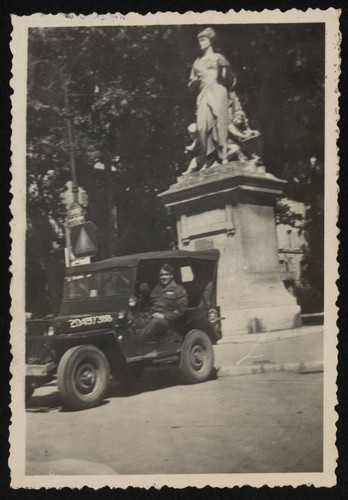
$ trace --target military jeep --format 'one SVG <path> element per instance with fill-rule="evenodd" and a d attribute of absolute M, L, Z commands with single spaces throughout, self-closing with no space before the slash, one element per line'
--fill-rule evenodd
<path fill-rule="evenodd" d="M 213 346 L 221 337 L 220 311 L 216 304 L 216 282 L 219 251 L 213 250 L 192 252 L 179 250 L 147 253 L 118 257 L 66 269 L 60 314 L 49 321 L 41 320 L 27 320 L 26 328 L 26 398 L 30 398 L 35 388 L 45 384 L 56 378 L 59 392 L 65 406 L 75 410 L 88 408 L 98 405 L 105 396 L 111 377 L 124 384 L 130 384 L 140 377 L 147 366 L 177 365 L 185 381 L 189 383 L 203 382 L 211 376 L 214 361 Z M 174 281 L 183 285 L 188 295 L 189 304 L 187 313 L 173 324 L 167 332 L 144 343 L 141 339 L 139 320 L 149 308 L 149 293 L 158 282 L 159 268 L 166 262 L 171 263 L 175 270 Z"/>

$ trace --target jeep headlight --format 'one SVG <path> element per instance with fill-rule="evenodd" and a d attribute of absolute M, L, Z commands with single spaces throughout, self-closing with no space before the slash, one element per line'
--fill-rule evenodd
<path fill-rule="evenodd" d="M 210 322 L 214 323 L 220 320 L 218 312 L 215 308 L 211 308 L 208 313 L 208 317 L 210 321 Z"/>
<path fill-rule="evenodd" d="M 55 332 L 54 328 L 55 327 L 51 325 L 51 326 L 48 327 L 46 334 L 48 336 L 53 336 Z"/>
<path fill-rule="evenodd" d="M 126 311 L 122 310 L 118 312 L 117 315 L 117 319 L 120 320 L 124 320 L 126 317 Z"/>
<path fill-rule="evenodd" d="M 131 296 L 130 298 L 129 296 L 128 304 L 130 308 L 134 308 L 137 304 L 137 298 L 135 296 Z"/>

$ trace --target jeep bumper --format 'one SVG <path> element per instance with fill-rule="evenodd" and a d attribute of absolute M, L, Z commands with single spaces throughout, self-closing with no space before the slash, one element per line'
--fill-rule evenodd
<path fill-rule="evenodd" d="M 56 362 L 52 361 L 48 363 L 43 365 L 35 364 L 26 365 L 26 376 L 29 377 L 46 377 L 56 370 Z"/>

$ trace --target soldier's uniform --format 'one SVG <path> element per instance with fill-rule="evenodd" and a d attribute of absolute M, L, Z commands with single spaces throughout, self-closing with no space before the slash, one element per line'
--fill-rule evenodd
<path fill-rule="evenodd" d="M 185 314 L 188 307 L 188 299 L 186 291 L 183 287 L 172 280 L 166 287 L 158 283 L 151 292 L 151 302 L 150 315 L 156 312 L 162 313 L 165 318 L 155 318 L 151 317 L 148 323 L 142 331 L 141 336 L 143 339 L 147 339 L 151 337 L 155 337 L 161 333 L 165 333 L 173 322 Z"/>

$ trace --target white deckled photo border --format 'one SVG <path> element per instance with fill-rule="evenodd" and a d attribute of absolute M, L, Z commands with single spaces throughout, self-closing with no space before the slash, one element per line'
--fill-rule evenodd
<path fill-rule="evenodd" d="M 337 231 L 338 155 L 337 142 L 339 131 L 338 86 L 340 71 L 340 48 L 339 11 L 331 8 L 324 11 L 317 9 L 303 12 L 295 9 L 284 12 L 279 10 L 256 12 L 245 11 L 224 13 L 213 11 L 201 13 L 190 12 L 183 14 L 167 12 L 143 15 L 133 13 L 127 14 L 81 15 L 67 14 L 49 15 L 37 14 L 22 17 L 12 16 L 13 29 L 11 47 L 13 57 L 12 100 L 12 136 L 11 143 L 12 161 L 11 210 L 13 217 L 11 224 L 12 249 L 11 254 L 11 271 L 13 275 L 10 290 L 12 300 L 11 349 L 13 359 L 11 365 L 11 401 L 12 423 L 10 429 L 10 451 L 11 487 L 16 488 L 60 488 L 64 487 L 79 488 L 86 486 L 97 489 L 106 486 L 115 488 L 140 487 L 146 488 L 166 486 L 176 488 L 191 486 L 201 488 L 207 485 L 218 488 L 248 485 L 256 487 L 266 486 L 309 485 L 329 487 L 336 484 L 335 470 L 337 465 L 336 428 L 337 414 L 334 409 L 337 402 L 336 394 L 337 360 L 337 309 L 335 304 L 338 293 L 335 281 L 338 277 L 337 251 L 338 247 Z M 29 476 L 25 474 L 25 454 L 26 428 L 24 388 L 25 359 L 25 278 L 26 164 L 26 119 L 28 44 L 28 29 L 35 27 L 121 26 L 182 24 L 209 24 L 310 23 L 325 23 L 325 223 L 325 253 L 324 276 L 325 281 L 324 316 L 324 437 L 323 473 L 295 473 L 147 475 L 83 476 Z"/>

